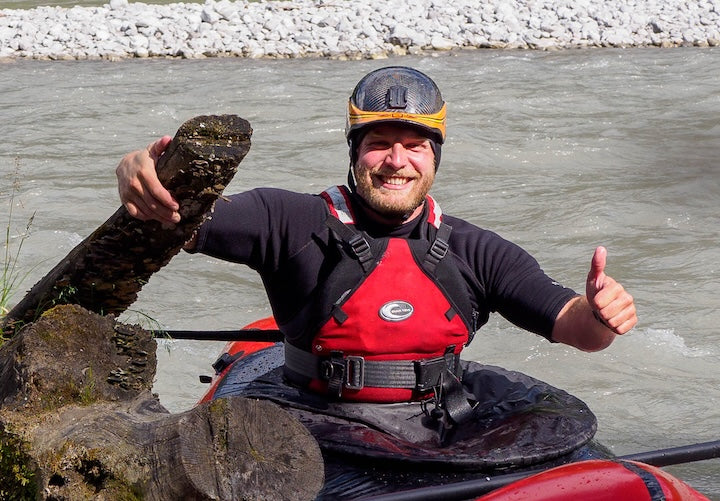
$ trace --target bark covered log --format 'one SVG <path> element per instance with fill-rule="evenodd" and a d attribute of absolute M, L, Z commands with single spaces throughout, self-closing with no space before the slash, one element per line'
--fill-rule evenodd
<path fill-rule="evenodd" d="M 91 311 L 106 314 L 119 314 L 136 300 L 137 294 L 152 274 L 168 263 L 179 251 L 206 217 L 215 202 L 234 175 L 239 164 L 249 150 L 252 130 L 248 122 L 234 115 L 197 116 L 182 125 L 157 166 L 158 177 L 179 203 L 182 220 L 172 228 L 155 221 L 143 222 L 132 218 L 122 206 L 101 226 L 75 248 L 40 281 L 28 293 L 4 318 L 2 328 L 5 336 L 17 331 L 19 327 L 38 318 L 43 311 L 60 304 L 78 304 Z"/>
<path fill-rule="evenodd" d="M 157 166 L 158 176 L 179 203 L 182 222 L 172 227 L 136 220 L 122 207 L 53 269 L 5 316 L 2 333 L 15 335 L 0 348 L 0 499 L 91 500 L 158 500 L 314 499 L 322 486 L 324 471 L 320 447 L 304 426 L 275 404 L 236 397 L 212 401 L 181 414 L 169 414 L 151 392 L 156 367 L 155 342 L 149 331 L 115 322 L 114 316 L 132 304 L 143 284 L 175 255 L 203 221 L 249 149 L 252 130 L 247 122 L 235 116 L 210 116 L 191 119 L 181 127 Z"/>
<path fill-rule="evenodd" d="M 61 306 L 51 309 L 0 348 L 0 499 L 108 500 L 127 499 L 163 500 L 314 499 L 323 484 L 323 460 L 317 443 L 300 423 L 275 404 L 236 397 L 213 401 L 181 414 L 169 414 L 150 391 L 155 372 L 155 343 L 150 333 L 137 327 L 117 323 L 112 316 L 100 316 L 76 306 Z"/>

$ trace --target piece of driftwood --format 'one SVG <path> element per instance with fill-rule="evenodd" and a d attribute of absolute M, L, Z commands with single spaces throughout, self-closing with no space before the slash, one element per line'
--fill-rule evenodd
<path fill-rule="evenodd" d="M 3 319 L 2 330 L 5 336 L 11 335 L 17 328 L 38 318 L 43 311 L 60 304 L 78 304 L 89 310 L 104 314 L 119 314 L 136 300 L 137 294 L 152 274 L 168 263 L 180 250 L 207 216 L 216 200 L 235 174 L 239 164 L 249 150 L 252 130 L 248 121 L 234 115 L 197 116 L 182 125 L 157 166 L 158 177 L 179 203 L 182 221 L 173 227 L 154 221 L 143 222 L 130 216 L 125 208 L 121 207 L 102 225 L 75 248 L 26 294 L 24 298 Z"/>
<path fill-rule="evenodd" d="M 313 500 L 323 485 L 323 460 L 317 442 L 301 424 L 276 404 L 237 397 L 215 400 L 179 414 L 169 414 L 151 392 L 155 369 L 155 343 L 152 334 L 137 327 L 117 323 L 112 316 L 101 316 L 77 306 L 65 305 L 49 310 L 0 348 L 0 499 L 88 500 L 92 499 L 165 501 L 186 500 Z"/>
<path fill-rule="evenodd" d="M 11 310 L 2 325 L 4 334 L 14 334 L 0 349 L 0 499 L 89 500 L 217 500 L 314 499 L 324 483 L 323 459 L 317 442 L 295 418 L 273 403 L 236 397 L 208 402 L 183 413 L 170 415 L 151 391 L 156 368 L 155 342 L 152 334 L 136 326 L 120 325 L 110 313 L 119 313 L 132 304 L 143 284 L 175 255 L 203 221 L 250 147 L 250 124 L 235 116 L 211 116 L 192 119 L 181 127 L 157 166 L 159 178 L 179 202 L 182 221 L 174 227 L 136 220 L 122 208 L 76 248 L 51 271 Z"/>

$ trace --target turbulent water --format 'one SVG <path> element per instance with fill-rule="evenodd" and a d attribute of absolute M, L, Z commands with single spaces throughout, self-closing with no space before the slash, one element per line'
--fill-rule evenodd
<path fill-rule="evenodd" d="M 12 202 L 11 253 L 17 249 L 29 218 L 35 216 L 18 258 L 24 281 L 17 295 L 31 286 L 119 206 L 113 170 L 123 153 L 173 131 L 187 118 L 207 113 L 236 113 L 250 121 L 254 129 L 253 146 L 228 192 L 269 185 L 314 193 L 344 180 L 348 160 L 343 136 L 345 100 L 356 81 L 367 71 L 385 64 L 413 64 L 436 79 L 449 105 L 449 136 L 433 193 L 445 211 L 496 231 L 528 249 L 554 278 L 581 291 L 594 247 L 600 244 L 609 247 L 608 273 L 622 282 L 637 300 L 640 321 L 636 329 L 603 352 L 587 354 L 547 342 L 494 317 L 476 337 L 468 353 L 475 359 L 522 371 L 563 388 L 587 401 L 599 418 L 598 439 L 621 454 L 719 439 L 720 419 L 720 285 L 719 281 L 720 193 L 720 52 L 715 49 L 681 49 L 577 50 L 552 52 L 472 51 L 380 61 L 206 59 L 202 60 L 134 60 L 119 62 L 20 62 L 0 65 L 0 115 L 2 119 L 0 222 L 4 226 Z M 181 254 L 149 281 L 126 320 L 156 322 L 167 328 L 222 329 L 238 327 L 270 313 L 260 282 L 251 270 L 203 257 Z M 207 374 L 223 343 L 176 341 L 160 345 L 156 387 L 163 404 L 175 412 L 191 407 L 204 390 L 197 375 Z M 713 499 L 720 500 L 720 463 L 716 460 L 669 468 Z M 10 190 L 17 172 L 17 192 Z"/>

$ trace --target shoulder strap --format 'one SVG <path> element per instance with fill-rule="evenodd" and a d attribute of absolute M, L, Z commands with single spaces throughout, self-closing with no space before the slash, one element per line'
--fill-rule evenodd
<path fill-rule="evenodd" d="M 355 219 L 349 199 L 349 193 L 347 188 L 343 186 L 333 186 L 320 193 L 328 207 L 330 214 L 325 224 L 343 241 L 349 244 L 353 252 L 366 272 L 371 268 L 373 257 L 369 244 L 362 234 L 349 226 L 355 224 Z M 423 267 L 433 275 L 437 266 L 447 253 L 449 246 L 449 239 L 452 227 L 442 222 L 442 210 L 432 196 L 427 195 L 426 200 L 428 207 L 428 216 L 427 223 L 437 230 L 433 241 L 423 261 Z"/>
<path fill-rule="evenodd" d="M 342 222 L 331 214 L 326 220 L 326 224 L 330 229 L 339 239 L 348 244 L 356 258 L 357 258 L 366 274 L 372 267 L 373 259 L 373 255 L 369 244 L 361 232 L 355 230 Z"/>
<path fill-rule="evenodd" d="M 449 247 L 449 238 L 452 231 L 452 227 L 445 223 L 440 223 L 440 226 L 437 231 L 434 239 L 427 253 L 423 262 L 423 267 L 429 272 L 434 275 L 435 270 L 439 262 L 444 258 L 448 251 Z"/>
<path fill-rule="evenodd" d="M 348 244 L 352 252 L 359 262 L 364 272 L 368 273 L 372 267 L 373 259 L 373 255 L 369 243 L 362 233 L 354 229 L 351 225 L 354 225 L 355 219 L 349 199 L 349 192 L 347 188 L 343 186 L 333 186 L 321 193 L 321 197 L 324 199 L 328 207 L 329 215 L 326 220 L 326 224 L 335 235 L 342 241 Z"/>

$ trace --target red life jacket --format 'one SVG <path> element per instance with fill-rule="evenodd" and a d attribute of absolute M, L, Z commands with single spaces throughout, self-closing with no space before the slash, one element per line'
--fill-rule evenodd
<path fill-rule="evenodd" d="M 397 238 L 372 239 L 354 229 L 354 219 L 345 187 L 334 187 L 322 193 L 331 214 L 328 225 L 353 255 L 345 258 L 360 261 L 366 273 L 349 289 L 341 291 L 332 306 L 330 317 L 319 327 L 311 342 L 311 353 L 301 353 L 293 346 L 286 348 L 286 362 L 290 368 L 310 377 L 309 388 L 323 393 L 331 392 L 347 400 L 381 402 L 394 402 L 429 397 L 438 385 L 435 377 L 449 377 L 444 371 L 455 372 L 461 349 L 468 343 L 471 324 L 465 311 L 458 307 L 446 290 L 464 289 L 457 271 L 450 280 L 452 287 L 443 286 L 437 278 L 438 264 L 444 260 L 451 227 L 441 222 L 441 210 L 431 197 L 427 196 L 428 212 L 427 224 L 433 227 L 434 241 Z M 303 370 L 302 365 L 315 367 L 311 370 Z M 337 371 L 344 373 L 338 379 Z"/>

